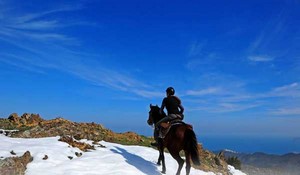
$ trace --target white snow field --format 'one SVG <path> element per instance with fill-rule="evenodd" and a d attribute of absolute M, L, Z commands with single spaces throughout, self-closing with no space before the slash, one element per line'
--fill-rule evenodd
<path fill-rule="evenodd" d="M 0 134 L 0 155 L 1 159 L 12 156 L 10 152 L 13 150 L 16 154 L 16 156 L 21 156 L 28 150 L 34 158 L 32 162 L 27 165 L 26 175 L 105 175 L 160 175 L 161 167 L 156 165 L 156 163 L 158 156 L 158 151 L 151 148 L 139 146 L 126 146 L 102 141 L 99 143 L 107 147 L 106 148 L 96 147 L 96 150 L 92 150 L 88 152 L 83 152 L 77 148 L 70 147 L 67 143 L 58 141 L 59 137 L 37 138 L 28 139 L 20 138 L 12 138 Z M 165 153 L 166 161 L 167 175 L 175 175 L 177 168 L 177 162 L 167 153 Z M 192 168 L 190 175 L 215 175 L 211 172 L 206 172 Z M 230 166 L 228 168 L 233 175 L 246 175 Z M 76 157 L 75 152 L 83 153 L 81 157 Z M 47 160 L 42 160 L 45 155 L 49 156 Z M 185 168 L 183 168 L 180 174 L 185 174 Z M 69 160 L 68 156 L 72 156 L 74 158 Z"/>

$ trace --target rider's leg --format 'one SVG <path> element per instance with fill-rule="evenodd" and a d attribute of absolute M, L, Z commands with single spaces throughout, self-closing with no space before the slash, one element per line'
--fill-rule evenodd
<path fill-rule="evenodd" d="M 158 142 L 159 130 L 157 126 L 154 130 L 154 138 L 155 142 L 152 142 L 151 145 L 157 147 L 158 146 Z"/>
<path fill-rule="evenodd" d="M 165 117 L 158 121 L 155 125 L 157 127 L 158 125 L 159 127 L 161 123 L 171 121 L 175 119 L 181 119 L 181 116 L 178 114 L 169 114 L 169 115 Z"/>
<path fill-rule="evenodd" d="M 168 116 L 163 118 L 155 124 L 154 136 L 155 142 L 152 142 L 151 145 L 157 147 L 158 145 L 158 139 L 159 135 L 160 125 L 162 122 L 166 122 L 170 120 Z"/>
<path fill-rule="evenodd" d="M 169 114 L 169 115 L 163 118 L 155 124 L 155 128 L 154 135 L 155 142 L 150 144 L 153 146 L 157 146 L 158 144 L 158 138 L 159 134 L 160 126 L 161 123 L 170 121 L 178 118 L 179 117 L 175 114 Z"/>

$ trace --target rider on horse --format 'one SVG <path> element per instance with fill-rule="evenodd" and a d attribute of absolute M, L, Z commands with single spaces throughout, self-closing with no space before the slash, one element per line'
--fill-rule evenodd
<path fill-rule="evenodd" d="M 182 107 L 181 100 L 176 96 L 174 96 L 175 92 L 174 88 L 172 87 L 168 87 L 166 90 L 166 97 L 163 99 L 161 107 L 160 113 L 163 113 L 164 108 L 166 107 L 168 114 L 167 116 L 162 119 L 155 125 L 154 138 L 156 142 L 150 144 L 153 146 L 157 146 L 158 144 L 158 137 L 161 123 L 166 122 L 172 121 L 176 119 L 177 120 L 183 120 L 184 116 L 183 114 L 184 110 L 183 105 Z"/>

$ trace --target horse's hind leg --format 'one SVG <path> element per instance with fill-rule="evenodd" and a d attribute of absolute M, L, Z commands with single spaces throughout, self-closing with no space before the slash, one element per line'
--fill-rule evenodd
<path fill-rule="evenodd" d="M 178 169 L 176 175 L 180 175 L 180 173 L 184 163 L 184 160 L 180 157 L 179 152 L 170 152 L 172 156 L 177 162 L 179 166 L 178 165 Z"/>
<path fill-rule="evenodd" d="M 190 173 L 191 166 L 190 153 L 187 151 L 185 151 L 186 165 L 186 175 L 189 175 Z"/>

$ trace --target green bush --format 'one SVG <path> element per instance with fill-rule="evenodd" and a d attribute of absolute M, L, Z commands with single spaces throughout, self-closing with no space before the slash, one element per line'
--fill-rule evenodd
<path fill-rule="evenodd" d="M 235 167 L 235 169 L 241 170 L 241 161 L 235 156 L 231 157 L 230 157 L 226 159 L 227 164 L 231 165 L 231 166 Z"/>

